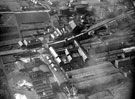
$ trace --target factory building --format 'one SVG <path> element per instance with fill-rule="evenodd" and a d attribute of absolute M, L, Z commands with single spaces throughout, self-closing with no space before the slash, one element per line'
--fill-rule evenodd
<path fill-rule="evenodd" d="M 134 2 L 131 0 L 1 0 L 0 3 L 0 99 L 130 99 L 133 95 L 134 84 L 133 86 L 135 67 L 134 68 L 135 61 L 135 11 Z"/>

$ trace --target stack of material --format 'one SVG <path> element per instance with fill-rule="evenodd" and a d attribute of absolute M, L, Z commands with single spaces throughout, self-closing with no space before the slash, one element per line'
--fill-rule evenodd
<path fill-rule="evenodd" d="M 55 99 L 56 96 L 55 95 L 48 81 L 47 82 L 47 78 L 43 72 L 39 71 L 35 72 L 34 72 L 30 74 L 30 75 L 34 88 L 39 96 L 40 96 L 40 99 L 47 99 L 45 98 L 49 99 L 47 98 L 51 99 L 49 98 L 54 99 Z"/>

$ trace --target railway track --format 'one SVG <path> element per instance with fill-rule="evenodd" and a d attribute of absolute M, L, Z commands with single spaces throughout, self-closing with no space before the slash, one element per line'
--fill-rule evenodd
<path fill-rule="evenodd" d="M 88 29 L 84 30 L 79 34 L 74 36 L 72 36 L 66 39 L 69 41 L 71 41 L 75 39 L 80 38 L 84 35 L 88 34 L 90 31 L 93 31 L 102 26 L 106 25 L 106 26 L 110 24 L 108 23 L 119 19 L 125 16 L 129 16 L 133 14 L 134 14 L 134 10 L 130 10 L 132 11 L 129 11 L 120 15 L 115 17 L 111 19 L 107 19 L 96 24 L 92 26 Z M 65 40 L 59 40 L 61 41 L 51 42 L 50 41 L 49 45 L 57 44 L 61 42 L 65 42 Z"/>

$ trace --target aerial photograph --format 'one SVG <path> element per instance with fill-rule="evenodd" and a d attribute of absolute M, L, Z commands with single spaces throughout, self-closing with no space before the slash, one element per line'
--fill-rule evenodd
<path fill-rule="evenodd" d="M 134 84 L 135 80 L 135 18 L 135 0 L 0 0 L 0 99 L 135 99 L 135 88 Z"/>

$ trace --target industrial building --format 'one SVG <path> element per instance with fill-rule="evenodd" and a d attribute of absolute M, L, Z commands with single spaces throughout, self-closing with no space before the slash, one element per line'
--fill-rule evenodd
<path fill-rule="evenodd" d="M 0 99 L 131 99 L 134 97 L 134 93 L 135 51 L 135 0 L 1 0 L 0 3 Z"/>

